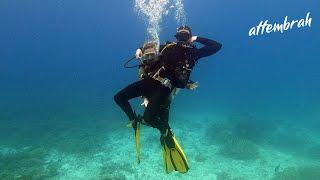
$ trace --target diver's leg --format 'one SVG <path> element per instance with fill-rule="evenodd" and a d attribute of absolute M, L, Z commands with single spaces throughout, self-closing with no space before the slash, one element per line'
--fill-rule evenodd
<path fill-rule="evenodd" d="M 145 109 L 143 117 L 144 122 L 145 122 L 150 126 L 156 128 L 156 122 L 158 122 L 160 120 L 158 116 L 159 107 L 158 102 L 158 97 L 157 95 L 153 95 L 148 97 L 148 104 L 146 108 Z"/>
<path fill-rule="evenodd" d="M 176 138 L 168 123 L 169 117 L 169 112 L 170 102 L 169 100 L 168 104 L 163 104 L 161 108 L 160 109 L 160 119 L 158 127 L 161 133 L 160 138 L 160 143 L 161 143 L 164 160 L 165 169 L 168 174 L 174 170 L 177 171 L 181 173 L 185 173 L 188 172 L 189 168 L 188 161 L 187 163 L 187 158 L 184 152 Z"/>
<path fill-rule="evenodd" d="M 169 125 L 169 117 L 170 105 L 171 101 L 169 100 L 167 100 L 167 101 L 160 105 L 159 113 L 159 117 L 160 121 L 158 122 L 157 127 L 160 131 L 161 134 L 163 134 L 167 132 L 167 131 L 171 129 Z"/>
<path fill-rule="evenodd" d="M 180 145 L 176 139 L 168 123 L 169 117 L 169 112 L 171 100 L 170 96 L 171 94 L 171 90 L 161 85 L 156 89 L 153 95 L 149 97 L 149 103 L 145 111 L 144 116 L 144 120 L 150 125 L 155 128 L 159 129 L 161 134 L 160 140 L 162 147 L 163 154 L 165 167 L 166 172 L 169 173 L 173 171 L 173 170 L 177 171 L 181 173 L 186 173 L 189 169 L 188 162 L 187 164 L 187 159 Z"/>
<path fill-rule="evenodd" d="M 150 89 L 150 82 L 147 80 L 141 80 L 131 84 L 120 91 L 114 96 L 114 99 L 115 101 L 126 114 L 131 121 L 135 119 L 137 117 L 136 116 L 129 102 L 129 100 L 135 98 L 135 97 L 144 96 L 149 93 Z"/>
<path fill-rule="evenodd" d="M 145 122 L 146 122 L 151 126 L 160 130 L 161 134 L 165 132 L 167 128 L 170 128 L 168 124 L 169 111 L 169 107 L 170 103 L 168 103 L 168 102 L 170 95 L 170 89 L 160 84 L 155 90 L 153 94 L 152 95 L 148 97 L 149 103 L 145 110 L 143 118 Z M 165 123 L 162 123 L 164 119 Z"/>

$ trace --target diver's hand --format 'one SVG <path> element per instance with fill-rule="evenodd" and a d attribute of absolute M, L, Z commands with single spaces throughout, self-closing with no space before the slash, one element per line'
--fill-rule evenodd
<path fill-rule="evenodd" d="M 191 43 L 195 42 L 197 40 L 198 36 L 192 36 L 189 41 Z"/>
<path fill-rule="evenodd" d="M 199 86 L 197 82 L 193 82 L 195 83 L 188 83 L 186 86 L 186 88 L 190 90 L 194 90 Z"/>
<path fill-rule="evenodd" d="M 143 106 L 146 108 L 147 107 L 149 102 L 147 98 L 144 98 L 143 101 L 144 102 L 140 105 Z"/>
<path fill-rule="evenodd" d="M 133 128 L 133 124 L 136 122 L 133 120 L 134 121 L 130 121 L 126 126 L 126 127 L 131 128 Z"/>
<path fill-rule="evenodd" d="M 132 128 L 136 129 L 137 127 L 138 121 L 137 120 L 133 120 L 131 121 L 126 125 L 128 128 Z"/>
<path fill-rule="evenodd" d="M 136 58 L 138 59 L 142 58 L 142 50 L 141 49 L 137 49 L 135 55 Z"/>

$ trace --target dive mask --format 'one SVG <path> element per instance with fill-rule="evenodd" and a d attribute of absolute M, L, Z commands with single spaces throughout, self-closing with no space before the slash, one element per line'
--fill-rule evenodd
<path fill-rule="evenodd" d="M 143 48 L 142 55 L 142 60 L 144 64 L 151 61 L 156 60 L 157 56 L 157 53 L 156 44 L 152 43 L 146 43 Z"/>
<path fill-rule="evenodd" d="M 142 55 L 142 59 L 144 60 L 148 60 L 153 59 L 156 57 L 156 53 L 154 52 L 148 52 L 150 53 L 145 53 Z"/>
<path fill-rule="evenodd" d="M 181 41 L 186 42 L 190 40 L 191 36 L 190 31 L 186 30 L 183 29 L 183 30 L 178 31 L 175 36 L 178 41 Z"/>

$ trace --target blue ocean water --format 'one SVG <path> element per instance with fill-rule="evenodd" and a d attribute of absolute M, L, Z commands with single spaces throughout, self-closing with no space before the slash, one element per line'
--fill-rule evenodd
<path fill-rule="evenodd" d="M 198 63 L 192 75 L 193 80 L 199 82 L 199 88 L 194 91 L 182 90 L 173 101 L 170 113 L 170 122 L 188 157 L 191 168 L 189 173 L 183 175 L 177 174 L 166 175 L 163 170 L 158 131 L 147 128 L 142 129 L 142 164 L 136 165 L 132 131 L 125 128 L 127 118 L 113 100 L 114 94 L 127 85 L 137 80 L 137 69 L 123 69 L 123 63 L 135 53 L 136 48 L 141 46 L 146 39 L 146 26 L 143 18 L 134 9 L 134 1 L 104 1 L 100 0 L 86 1 L 45 1 L 35 0 L 29 1 L 1 0 L 0 7 L 0 179 L 140 179 L 144 178 L 211 179 L 230 179 L 234 178 L 251 179 L 289 179 L 293 177 L 304 179 L 315 179 L 319 178 L 320 146 L 320 76 L 319 49 L 320 35 L 319 31 L 320 5 L 318 1 L 285 0 L 264 2 L 247 0 L 241 2 L 201 0 L 184 2 L 188 25 L 192 27 L 194 35 L 211 38 L 222 43 L 223 49 L 213 56 L 203 59 Z M 281 23 L 286 15 L 292 20 L 304 18 L 311 11 L 312 27 L 308 27 L 250 37 L 248 35 L 248 30 L 263 20 Z M 237 152 L 226 152 L 229 144 L 222 143 L 224 137 L 240 139 L 241 144 L 258 147 L 260 152 L 257 158 L 246 158 L 257 151 L 249 152 L 245 158 Z M 173 41 L 177 25 L 170 13 L 161 22 L 160 40 L 163 44 L 166 40 Z M 138 99 L 133 105 L 138 106 Z"/>

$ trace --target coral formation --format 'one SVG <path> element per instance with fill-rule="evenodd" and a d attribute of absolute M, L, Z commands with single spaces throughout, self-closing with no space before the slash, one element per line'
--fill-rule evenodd
<path fill-rule="evenodd" d="M 129 164 L 123 164 L 119 167 L 120 166 L 111 165 L 107 165 L 102 167 L 99 174 L 99 179 L 105 179 L 107 180 L 112 179 L 119 180 L 123 180 L 127 179 L 125 175 L 126 172 L 130 174 L 134 174 L 135 173 L 132 168 Z"/>
<path fill-rule="evenodd" d="M 220 144 L 225 142 L 229 139 L 230 139 L 232 132 L 231 134 L 231 129 L 232 125 L 225 121 L 215 121 L 210 124 L 209 124 L 207 129 L 206 132 L 206 136 L 209 143 L 216 143 Z"/>
<path fill-rule="evenodd" d="M 46 164 L 45 160 L 44 151 L 40 147 L 35 149 L 25 150 L 25 151 L 12 154 L 8 154 L 4 156 L 0 156 L 0 179 L 41 179 L 52 178 L 58 174 L 58 165 L 54 163 L 49 164 L 51 165 Z"/>
<path fill-rule="evenodd" d="M 296 167 L 291 167 L 287 168 L 282 171 L 280 171 L 274 175 L 273 180 L 318 180 L 320 176 L 320 166 L 302 166 L 304 167 L 300 167 L 294 168 Z"/>
<path fill-rule="evenodd" d="M 245 178 L 239 177 L 232 177 L 231 174 L 228 173 L 224 171 L 222 171 L 216 174 L 216 180 L 245 180 Z"/>
<path fill-rule="evenodd" d="M 273 135 L 268 138 L 269 143 L 278 148 L 283 150 L 287 150 L 291 152 L 296 152 L 301 153 L 306 150 L 304 148 L 310 146 L 310 144 L 313 144 L 312 140 L 310 136 L 306 131 L 299 129 L 285 129 L 281 128 L 274 132 Z"/>
<path fill-rule="evenodd" d="M 198 154 L 195 156 L 195 160 L 198 162 L 205 162 L 206 158 L 203 154 Z"/>
<path fill-rule="evenodd" d="M 217 173 L 217 178 L 215 179 L 220 180 L 230 180 L 231 179 L 231 175 L 228 173 L 224 171 Z"/>
<path fill-rule="evenodd" d="M 223 143 L 233 137 L 244 139 L 257 143 L 263 143 L 267 136 L 270 136 L 273 131 L 277 128 L 276 124 L 272 121 L 259 119 L 249 114 L 245 113 L 245 114 L 231 116 L 228 121 L 215 121 L 209 125 L 206 134 L 208 138 L 209 142 L 216 143 Z"/>
<path fill-rule="evenodd" d="M 242 115 L 234 116 L 230 118 L 230 122 L 234 124 L 233 128 L 232 129 L 232 134 L 237 137 L 249 140 L 258 143 L 264 140 L 266 136 L 276 129 L 277 128 L 276 124 L 272 121 L 269 120 L 259 119 L 249 114 L 244 114 Z"/>
<path fill-rule="evenodd" d="M 223 145 L 222 146 L 219 150 L 219 153 L 224 156 L 227 157 L 240 160 L 246 160 L 255 159 L 259 157 L 259 149 L 257 145 L 256 145 L 252 142 L 248 140 L 235 137 L 233 138 L 232 138 Z"/>
<path fill-rule="evenodd" d="M 47 141 L 44 142 L 44 146 L 48 149 L 56 149 L 62 152 L 72 154 L 85 155 L 89 153 L 89 154 L 94 152 L 101 147 L 103 143 L 103 139 L 102 139 L 98 137 L 102 137 L 95 134 L 95 131 L 89 131 L 82 129 L 74 128 L 74 129 L 56 134 L 47 134 L 47 137 L 43 138 Z"/>

